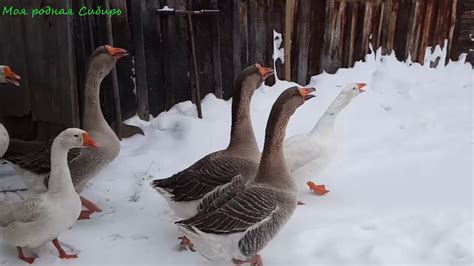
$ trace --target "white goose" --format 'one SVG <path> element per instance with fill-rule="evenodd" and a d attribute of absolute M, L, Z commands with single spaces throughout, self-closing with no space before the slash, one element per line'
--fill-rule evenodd
<path fill-rule="evenodd" d="M 16 86 L 19 86 L 19 81 L 21 77 L 13 72 L 9 66 L 1 65 L 0 66 L 0 83 L 8 83 L 12 84 Z M 2 157 L 5 153 L 8 148 L 9 144 L 9 135 L 3 124 L 0 123 L 0 157 Z"/>
<path fill-rule="evenodd" d="M 356 96 L 365 91 L 366 83 L 351 83 L 344 87 L 341 92 L 330 105 L 323 115 L 311 131 L 307 133 L 295 135 L 285 140 L 284 145 L 284 152 L 286 163 L 299 189 L 300 190 L 308 185 L 310 189 L 319 195 L 323 195 L 329 192 L 324 185 L 317 185 L 313 182 L 308 180 L 307 171 L 297 171 L 303 168 L 310 170 L 312 175 L 318 175 L 327 167 L 335 155 L 337 148 L 334 132 L 335 121 L 337 116 Z"/>
<path fill-rule="evenodd" d="M 59 257 L 63 259 L 77 258 L 77 255 L 69 255 L 61 247 L 57 238 L 59 234 L 67 230 L 72 226 L 79 216 L 81 212 L 81 200 L 74 187 L 71 179 L 71 175 L 68 167 L 67 156 L 68 152 L 71 148 L 98 147 L 96 143 L 89 135 L 86 131 L 75 128 L 70 128 L 65 130 L 56 137 L 52 145 L 51 156 L 51 172 L 47 192 L 39 196 L 21 201 L 13 202 L 0 202 L 0 239 L 11 245 L 16 246 L 19 258 L 30 264 L 33 263 L 36 257 L 26 257 L 23 253 L 22 248 L 35 248 L 51 240 L 59 252 Z"/>

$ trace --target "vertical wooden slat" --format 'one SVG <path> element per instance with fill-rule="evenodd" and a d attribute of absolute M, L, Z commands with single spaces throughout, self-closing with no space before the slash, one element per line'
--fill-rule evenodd
<path fill-rule="evenodd" d="M 256 51 L 258 43 L 257 40 L 257 1 L 253 0 L 248 2 L 248 6 L 247 10 L 248 14 L 247 19 L 247 30 L 248 28 L 247 35 L 247 42 L 248 60 L 248 64 L 252 64 L 257 63 L 257 51 Z"/>
<path fill-rule="evenodd" d="M 141 21 L 143 12 L 142 9 L 142 1 L 132 1 L 131 4 L 133 20 L 134 53 L 135 60 L 136 82 L 136 87 L 138 106 L 138 114 L 141 120 L 149 121 L 148 93 L 147 91 L 146 68 L 146 64 L 144 47 L 143 32 L 142 22 Z"/>
<path fill-rule="evenodd" d="M 354 63 L 355 59 L 354 58 L 354 51 L 356 35 L 356 31 L 358 12 L 358 7 L 359 3 L 356 3 L 351 6 L 351 11 L 350 32 L 349 45 L 348 43 L 349 48 L 348 57 L 348 66 L 351 67 Z"/>
<path fill-rule="evenodd" d="M 410 50 L 412 57 L 413 60 L 416 61 L 419 59 L 419 49 L 420 37 L 422 26 L 422 21 L 424 20 L 425 12 L 425 2 L 420 2 L 416 1 L 415 5 L 414 24 L 414 28 L 412 38 L 411 50 Z"/>
<path fill-rule="evenodd" d="M 248 23 L 249 21 L 248 12 L 249 6 L 249 2 L 245 0 L 240 0 L 239 2 L 240 34 L 240 39 L 241 55 L 240 53 L 241 61 L 241 67 L 244 68 L 250 64 L 249 57 L 250 52 L 249 47 L 249 27 Z M 237 75 L 240 71 L 240 70 L 235 74 Z"/>
<path fill-rule="evenodd" d="M 292 48 L 292 36 L 294 17 L 295 0 L 288 0 L 286 1 L 285 10 L 285 30 L 283 36 L 284 40 L 285 56 L 285 74 L 284 78 L 287 80 L 291 80 L 291 65 L 292 56 L 291 58 Z"/>
<path fill-rule="evenodd" d="M 234 80 L 234 73 L 240 70 L 240 57 L 238 63 L 238 70 L 236 70 L 234 63 L 234 59 L 236 59 L 236 55 L 234 37 L 234 27 L 235 19 L 233 14 L 234 10 L 234 5 L 235 1 L 231 0 L 218 0 L 217 2 L 219 10 L 221 11 L 218 17 L 218 21 L 222 34 L 220 34 L 220 44 L 222 79 L 223 96 L 225 100 L 230 97 L 232 92 Z M 240 50 L 238 52 L 240 55 Z"/>
<path fill-rule="evenodd" d="M 241 21 L 240 16 L 240 12 L 241 0 L 236 0 L 238 1 L 233 1 L 233 28 L 232 32 L 233 54 L 233 78 L 235 79 L 242 68 L 242 64 L 241 55 L 245 49 L 242 49 L 241 40 L 241 31 L 242 26 L 240 22 Z"/>
<path fill-rule="evenodd" d="M 419 43 L 419 53 L 418 60 L 419 62 L 423 62 L 425 54 L 425 48 L 430 45 L 431 31 L 432 27 L 431 26 L 434 14 L 433 15 L 435 5 L 434 1 L 427 1 L 426 3 L 425 10 L 425 14 L 423 22 L 422 31 L 421 29 L 420 36 L 421 40 Z"/>
<path fill-rule="evenodd" d="M 332 0 L 326 0 L 325 10 L 325 14 L 326 20 L 324 32 L 324 39 L 322 49 L 322 53 L 320 65 L 320 69 L 327 72 L 332 70 L 331 69 L 331 62 L 332 64 L 330 53 L 329 55 L 331 41 L 332 37 L 334 20 L 335 14 L 334 16 L 333 11 L 335 4 L 336 3 Z"/>
<path fill-rule="evenodd" d="M 214 93 L 217 98 L 223 98 L 222 68 L 221 63 L 221 47 L 220 38 L 221 32 L 220 34 L 219 16 L 223 14 L 221 12 L 219 15 L 215 15 L 211 17 L 212 23 L 212 41 L 213 53 L 212 61 L 213 65 L 214 83 Z M 218 9 L 217 0 L 211 0 L 211 8 Z"/>
<path fill-rule="evenodd" d="M 373 13 L 374 3 L 370 1 L 371 2 L 365 2 L 365 8 L 364 25 L 362 37 L 362 48 L 363 54 L 367 54 L 369 49 L 369 45 L 370 37 L 372 34 L 373 22 L 372 24 L 374 14 Z"/>
<path fill-rule="evenodd" d="M 406 43 L 410 41 L 408 37 L 410 33 L 410 23 L 413 19 L 413 11 L 412 6 L 413 0 L 400 0 L 399 5 L 398 13 L 396 15 L 396 23 L 394 35 L 394 43 L 393 47 L 395 51 L 396 56 L 398 60 L 403 60 L 407 58 L 408 54 L 407 47 Z"/>
<path fill-rule="evenodd" d="M 456 19 L 458 10 L 457 9 L 458 4 L 458 0 L 452 0 L 451 14 L 450 21 L 449 29 L 448 48 L 450 52 L 451 50 L 450 55 L 452 57 L 454 53 L 455 55 L 455 49 L 450 49 L 453 47 L 452 43 L 455 38 L 454 29 L 455 31 Z"/>
<path fill-rule="evenodd" d="M 310 25 L 312 25 L 310 28 L 310 34 L 308 52 L 308 62 L 307 79 L 321 72 L 320 63 L 322 59 L 324 36 L 325 32 L 326 14 L 325 15 L 326 7 L 326 1 L 311 1 L 311 6 Z"/>
<path fill-rule="evenodd" d="M 304 1 L 299 6 L 301 14 L 297 23 L 297 38 L 295 42 L 298 48 L 297 67 L 296 65 L 297 71 L 296 81 L 300 84 L 306 84 L 307 82 L 306 78 L 307 70 L 308 46 L 309 36 L 310 9 L 310 1 Z"/>

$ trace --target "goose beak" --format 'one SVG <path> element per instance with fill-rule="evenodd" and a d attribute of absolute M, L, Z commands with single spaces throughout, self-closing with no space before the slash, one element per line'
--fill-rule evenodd
<path fill-rule="evenodd" d="M 255 64 L 255 65 L 257 68 L 259 72 L 263 79 L 265 79 L 271 75 L 274 74 L 274 70 L 270 68 L 266 67 L 263 67 L 259 64 Z"/>
<path fill-rule="evenodd" d="M 365 92 L 366 91 L 365 86 L 368 84 L 364 83 L 356 83 L 357 87 L 358 87 L 359 93 Z"/>
<path fill-rule="evenodd" d="M 12 84 L 16 86 L 18 86 L 20 85 L 19 82 L 21 79 L 21 77 L 12 71 L 10 67 L 6 66 L 4 69 L 4 73 L 5 79 L 6 82 Z"/>
<path fill-rule="evenodd" d="M 114 59 L 118 59 L 125 56 L 129 55 L 129 54 L 125 49 L 113 47 L 109 45 L 105 45 L 105 47 L 107 51 Z"/>
<path fill-rule="evenodd" d="M 83 146 L 88 147 L 99 148 L 99 146 L 93 138 L 86 132 L 84 133 L 83 134 Z"/>
<path fill-rule="evenodd" d="M 312 87 L 300 87 L 302 88 L 298 88 L 298 89 L 300 93 L 303 97 L 305 101 L 310 99 L 316 97 L 315 95 L 311 94 L 312 92 L 316 91 L 316 89 Z"/>

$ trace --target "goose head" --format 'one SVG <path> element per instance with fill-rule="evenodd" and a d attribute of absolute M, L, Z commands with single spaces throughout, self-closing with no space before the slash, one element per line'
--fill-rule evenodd
<path fill-rule="evenodd" d="M 274 106 L 281 106 L 283 112 L 287 113 L 288 115 L 292 115 L 298 107 L 299 107 L 303 104 L 308 100 L 317 96 L 310 94 L 317 89 L 310 87 L 301 87 L 299 88 L 295 86 L 287 89 L 280 95 L 274 104 Z"/>
<path fill-rule="evenodd" d="M 366 91 L 365 89 L 366 85 L 366 83 L 350 83 L 343 88 L 341 92 L 341 95 L 343 95 L 350 99 L 350 100 L 354 98 L 360 94 Z"/>
<path fill-rule="evenodd" d="M 273 69 L 266 67 L 264 67 L 259 64 L 255 64 L 247 67 L 240 72 L 236 79 L 236 84 L 235 88 L 248 88 L 254 90 L 260 86 L 266 78 L 270 76 L 274 73 Z"/>
<path fill-rule="evenodd" d="M 20 76 L 13 72 L 9 66 L 2 65 L 1 67 L 0 65 L 0 82 L 3 83 L 7 83 L 12 84 L 16 86 L 20 86 L 19 82 L 21 78 Z"/>
<path fill-rule="evenodd" d="M 108 45 L 104 45 L 98 47 L 92 54 L 90 57 L 90 68 L 95 69 L 102 78 L 109 74 L 111 70 L 115 65 L 118 59 L 129 55 L 125 49 L 115 47 Z"/>
<path fill-rule="evenodd" d="M 87 148 L 85 147 L 99 148 L 99 145 L 95 141 L 89 134 L 88 132 L 81 129 L 75 128 L 68 128 L 60 133 L 56 138 L 54 142 L 59 142 L 62 147 L 66 149 L 77 148 Z"/>

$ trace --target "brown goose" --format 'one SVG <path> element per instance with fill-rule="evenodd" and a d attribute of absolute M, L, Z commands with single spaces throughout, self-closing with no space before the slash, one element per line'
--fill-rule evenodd
<path fill-rule="evenodd" d="M 297 201 L 297 188 L 286 166 L 282 147 L 286 129 L 290 116 L 307 100 L 313 97 L 310 93 L 316 89 L 310 88 L 299 88 L 293 87 L 284 91 L 273 105 L 267 124 L 264 147 L 257 175 L 254 180 L 244 181 L 248 179 L 242 175 L 235 177 L 234 181 L 215 190 L 204 197 L 198 207 L 199 211 L 196 215 L 188 219 L 177 222 L 178 226 L 193 243 L 195 249 L 201 254 L 211 260 L 233 262 L 238 265 L 249 262 L 253 265 L 263 265 L 262 259 L 258 254 L 279 231 L 290 217 L 295 209 Z"/>
<path fill-rule="evenodd" d="M 207 155 L 183 171 L 179 172 L 168 178 L 155 180 L 152 182 L 152 186 L 168 201 L 176 216 L 180 218 L 188 218 L 192 216 L 197 212 L 196 208 L 200 199 L 217 187 L 231 181 L 233 177 L 241 173 L 256 173 L 258 165 L 260 154 L 252 127 L 250 116 L 250 104 L 251 98 L 254 92 L 269 75 L 273 74 L 273 70 L 256 64 L 248 67 L 241 71 L 236 80 L 234 86 L 234 91 L 232 103 L 232 122 L 230 142 L 227 148 Z"/>
<path fill-rule="evenodd" d="M 19 86 L 19 82 L 21 78 L 21 77 L 13 72 L 9 66 L 4 65 L 0 65 L 0 83 L 7 83 L 15 85 L 15 86 Z M 0 124 L 0 157 L 2 157 L 5 153 L 8 148 L 9 144 L 9 134 L 1 122 Z"/>
<path fill-rule="evenodd" d="M 90 149 L 84 150 L 74 149 L 69 152 L 68 157 L 69 166 L 74 186 L 78 194 L 82 192 L 87 182 L 99 172 L 102 168 L 110 163 L 118 156 L 120 149 L 120 143 L 117 137 L 106 121 L 101 111 L 99 98 L 101 82 L 109 73 L 116 63 L 118 59 L 128 55 L 127 51 L 123 49 L 113 47 L 108 45 L 104 45 L 97 48 L 90 58 L 87 74 L 87 78 L 85 86 L 85 95 L 82 119 L 83 129 L 89 132 L 92 137 L 96 140 L 101 149 Z M 24 155 L 7 154 L 4 158 L 12 163 L 14 167 L 18 170 L 29 188 L 36 191 L 46 191 L 45 185 L 50 173 L 50 157 L 51 152 L 50 148 L 41 151 Z M 81 196 L 82 205 L 88 209 L 82 212 L 80 218 L 83 219 L 89 219 L 92 213 L 102 211 L 96 205 Z"/>

